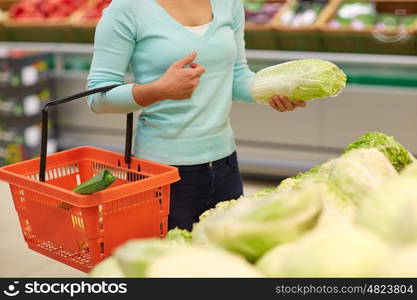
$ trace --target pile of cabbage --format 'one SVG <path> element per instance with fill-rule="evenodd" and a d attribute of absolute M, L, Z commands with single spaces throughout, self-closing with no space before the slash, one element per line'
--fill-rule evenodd
<path fill-rule="evenodd" d="M 93 277 L 275 277 L 417 277 L 417 164 L 410 152 L 391 137 L 379 132 L 369 132 L 349 145 L 342 154 L 308 171 L 284 180 L 278 186 L 266 189 L 252 195 L 218 203 L 215 207 L 203 213 L 191 232 L 177 228 L 169 231 L 164 239 L 152 238 L 131 240 L 119 247 L 114 254 L 96 266 L 89 274 Z"/>
<path fill-rule="evenodd" d="M 251 89 L 251 94 L 258 103 L 263 104 L 268 104 L 268 100 L 276 95 L 287 96 L 289 100 L 296 100 L 305 101 L 322 98 L 337 96 L 343 88 L 346 87 L 346 76 L 344 72 L 331 62 L 318 59 L 303 59 L 301 60 L 294 60 L 265 68 L 256 73 Z"/>

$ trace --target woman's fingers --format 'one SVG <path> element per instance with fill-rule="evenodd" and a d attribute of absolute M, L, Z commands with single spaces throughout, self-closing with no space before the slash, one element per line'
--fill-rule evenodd
<path fill-rule="evenodd" d="M 278 96 L 273 96 L 269 101 L 270 106 L 275 109 L 281 112 L 284 112 L 286 109 L 284 105 L 280 102 Z"/>
<path fill-rule="evenodd" d="M 297 100 L 291 101 L 285 96 L 273 96 L 269 101 L 270 106 L 275 109 L 281 112 L 294 110 L 297 107 L 305 107 L 306 105 L 307 104 L 303 101 L 299 101 Z"/>
<path fill-rule="evenodd" d="M 191 78 L 194 78 L 199 77 L 205 72 L 205 68 L 202 66 L 196 63 L 194 63 L 192 67 L 193 68 L 183 69 L 183 72 L 188 73 Z"/>
<path fill-rule="evenodd" d="M 294 110 L 295 106 L 287 97 L 283 96 L 279 96 L 279 101 L 283 104 L 286 109 L 286 110 L 290 111 Z"/>
<path fill-rule="evenodd" d="M 195 58 L 196 60 L 197 54 L 198 53 L 194 51 L 190 53 L 190 54 L 183 58 L 179 60 L 174 63 L 173 62 L 174 67 L 178 68 L 182 68 L 192 63 Z"/>
<path fill-rule="evenodd" d="M 301 107 L 306 107 L 306 103 L 303 101 L 295 101 L 293 102 L 296 106 Z"/>

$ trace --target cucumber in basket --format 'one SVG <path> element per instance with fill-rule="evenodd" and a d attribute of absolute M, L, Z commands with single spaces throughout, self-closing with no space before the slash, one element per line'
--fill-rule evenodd
<path fill-rule="evenodd" d="M 91 194 L 105 189 L 113 183 L 117 178 L 118 177 L 113 176 L 111 172 L 109 170 L 105 169 L 99 173 L 95 176 L 91 178 L 87 181 L 79 185 L 75 188 L 74 187 L 73 192 L 80 194 Z"/>

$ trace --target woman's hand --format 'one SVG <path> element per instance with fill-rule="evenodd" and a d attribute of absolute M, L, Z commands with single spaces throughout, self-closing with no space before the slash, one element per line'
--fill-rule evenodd
<path fill-rule="evenodd" d="M 273 96 L 269 101 L 270 106 L 276 110 L 280 111 L 281 112 L 287 111 L 291 111 L 298 107 L 305 107 L 306 103 L 303 101 L 291 101 L 285 96 Z"/>
<path fill-rule="evenodd" d="M 198 64 L 193 62 L 197 55 L 196 51 L 192 53 L 180 60 L 172 64 L 165 73 L 158 81 L 161 89 L 163 99 L 182 100 L 186 99 L 191 98 L 195 90 L 198 86 L 201 75 L 205 72 L 205 68 Z M 188 66 L 190 68 L 185 68 Z"/>
<path fill-rule="evenodd" d="M 145 107 L 159 101 L 168 100 L 183 100 L 191 98 L 198 85 L 201 76 L 205 71 L 204 67 L 198 64 L 193 62 L 197 55 L 196 51 L 189 54 L 189 55 L 178 61 L 173 63 L 164 74 L 157 80 L 148 84 L 141 85 L 137 84 L 134 85 L 132 93 L 135 100 L 138 104 Z"/>

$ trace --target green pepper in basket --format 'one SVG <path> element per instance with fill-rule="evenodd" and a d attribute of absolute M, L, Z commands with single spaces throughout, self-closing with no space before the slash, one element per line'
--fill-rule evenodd
<path fill-rule="evenodd" d="M 117 178 L 118 177 L 113 176 L 111 172 L 109 170 L 105 169 L 98 174 L 87 181 L 79 185 L 75 188 L 74 187 L 73 192 L 80 194 L 91 194 L 105 189 L 113 183 Z"/>

